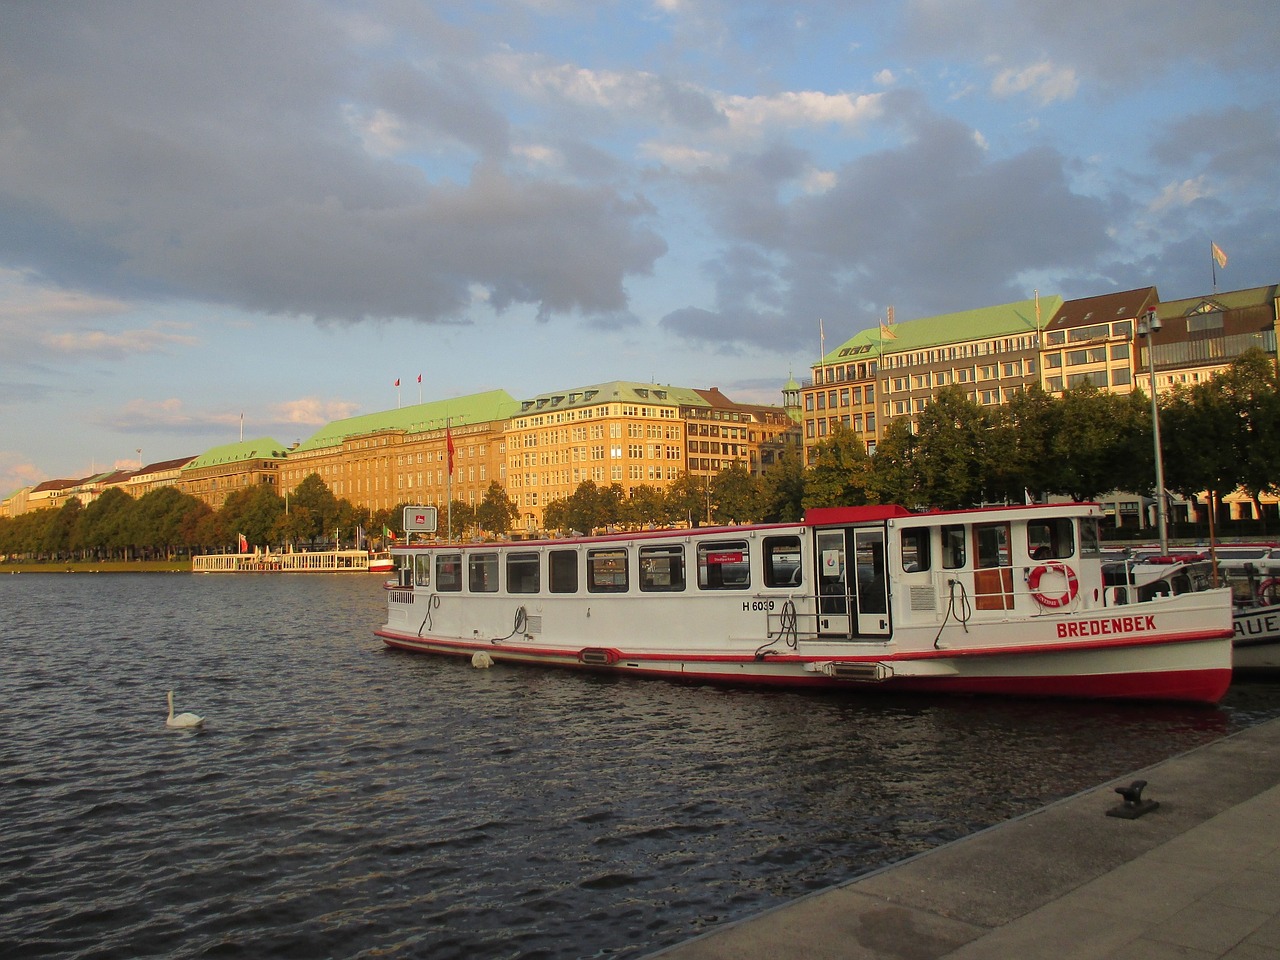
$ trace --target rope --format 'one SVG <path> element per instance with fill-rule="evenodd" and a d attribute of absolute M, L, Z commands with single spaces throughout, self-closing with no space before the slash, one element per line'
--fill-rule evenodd
<path fill-rule="evenodd" d="M 934 641 L 933 647 L 939 650 L 939 640 L 948 620 L 954 615 L 956 620 L 962 627 L 967 635 L 967 623 L 972 615 L 972 608 L 964 586 L 959 580 L 951 579 L 948 581 L 949 593 L 947 610 Z M 960 591 L 959 613 L 957 610 L 956 595 L 957 586 Z"/>

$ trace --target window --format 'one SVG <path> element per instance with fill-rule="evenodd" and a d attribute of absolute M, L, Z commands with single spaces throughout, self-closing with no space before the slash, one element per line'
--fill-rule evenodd
<path fill-rule="evenodd" d="M 639 578 L 640 590 L 646 592 L 676 592 L 685 590 L 685 576 L 684 549 L 681 545 L 641 546 L 639 553 Z"/>
<path fill-rule="evenodd" d="M 420 555 L 414 558 L 415 574 L 415 581 L 418 586 L 429 586 L 430 582 L 430 573 L 431 557 L 427 555 Z"/>
<path fill-rule="evenodd" d="M 961 525 L 945 525 L 941 528 L 942 540 L 942 557 L 943 567 L 949 569 L 962 568 L 966 564 L 965 528 Z"/>
<path fill-rule="evenodd" d="M 973 537 L 976 555 L 976 568 L 1009 567 L 1012 562 L 1010 551 L 1010 526 L 1006 523 L 975 525 Z"/>
<path fill-rule="evenodd" d="M 930 570 L 930 530 L 926 528 L 904 529 L 901 534 L 901 554 L 903 572 L 918 572 Z"/>
<path fill-rule="evenodd" d="M 579 556 L 577 550 L 552 550 L 549 554 L 549 588 L 551 593 L 578 593 L 578 560 Z"/>
<path fill-rule="evenodd" d="M 773 587 L 799 587 L 802 583 L 803 577 L 801 565 L 800 540 L 797 536 L 765 538 L 763 543 L 764 575 L 765 585 Z"/>
<path fill-rule="evenodd" d="M 629 586 L 628 575 L 627 554 L 625 548 L 591 549 L 587 554 L 588 588 L 589 592 L 626 592 Z"/>
<path fill-rule="evenodd" d="M 1061 559 L 1074 556 L 1074 541 L 1072 520 L 1065 518 L 1029 521 L 1027 525 L 1027 547 L 1028 555 L 1032 560 Z"/>
<path fill-rule="evenodd" d="M 1101 555 L 1101 540 L 1097 519 L 1081 520 L 1080 532 L 1081 552 L 1082 557 L 1095 557 Z"/>
<path fill-rule="evenodd" d="M 468 555 L 468 591 L 475 593 L 483 593 L 494 592 L 498 591 L 498 557 L 496 553 L 488 552 L 484 553 L 475 553 Z"/>
<path fill-rule="evenodd" d="M 750 572 L 748 546 L 745 540 L 704 542 L 697 547 L 698 584 L 701 589 L 747 589 L 750 584 Z"/>
<path fill-rule="evenodd" d="M 440 592 L 458 592 L 462 590 L 461 561 L 461 554 L 457 553 L 437 554 L 435 560 L 436 589 Z"/>
<path fill-rule="evenodd" d="M 512 552 L 507 555 L 507 589 L 508 593 L 531 594 L 539 592 L 539 560 L 537 552 Z"/>

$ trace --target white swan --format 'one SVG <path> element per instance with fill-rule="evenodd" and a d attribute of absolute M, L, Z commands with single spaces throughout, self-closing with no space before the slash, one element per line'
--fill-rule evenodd
<path fill-rule="evenodd" d="M 173 710 L 173 692 L 171 689 L 168 693 L 168 705 L 169 711 L 166 725 L 170 727 L 198 727 L 204 724 L 204 718 L 188 712 L 175 716 Z"/>

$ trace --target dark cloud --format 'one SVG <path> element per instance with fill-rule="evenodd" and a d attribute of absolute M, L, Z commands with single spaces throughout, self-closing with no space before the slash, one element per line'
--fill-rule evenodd
<path fill-rule="evenodd" d="M 626 308 L 625 278 L 648 272 L 667 247 L 646 224 L 653 211 L 644 203 L 604 188 L 517 176 L 475 156 L 504 157 L 510 133 L 470 70 L 442 54 L 433 65 L 366 69 L 345 23 L 322 15 L 330 8 L 286 2 L 180 6 L 143 2 L 111 4 L 7 4 L 0 8 L 0 74 L 6 94 L 0 116 L 0 261 L 64 284 L 118 294 L 199 299 L 245 309 L 348 320 L 399 316 L 434 321 L 458 317 L 480 287 L 496 309 L 532 304 L 542 313 L 615 313 Z M 365 144 L 382 135 L 405 136 L 415 152 L 432 152 L 439 174 L 430 179 L 417 167 L 387 160 Z"/>
<path fill-rule="evenodd" d="M 1274 20 L 1273 0 L 1236 0 L 1230 4 L 1184 3 L 1173 6 L 1163 0 L 1077 0 L 1047 4 L 1041 0 L 914 0 L 906 4 L 907 14 L 899 41 L 898 54 L 910 59 L 939 56 L 960 57 L 978 63 L 991 59 L 1004 64 L 1022 65 L 1045 57 L 1119 89 L 1129 90 L 1158 80 L 1169 72 L 1204 68 L 1248 72 L 1271 55 L 1270 33 L 1262 26 Z"/>
<path fill-rule="evenodd" d="M 901 146 L 865 155 L 839 168 L 835 185 L 821 194 L 785 200 L 780 187 L 798 174 L 799 162 L 779 164 L 775 157 L 736 167 L 750 174 L 719 183 L 713 203 L 724 226 L 737 242 L 707 269 L 716 282 L 717 299 L 715 311 L 677 311 L 664 318 L 662 325 L 686 337 L 713 342 L 725 336 L 761 347 L 791 348 L 812 341 L 820 317 L 843 337 L 872 324 L 892 304 L 900 320 L 1027 298 L 1032 294 L 1013 280 L 1028 270 L 1087 268 L 1112 247 L 1106 232 L 1111 211 L 1105 202 L 1071 190 L 1067 159 L 1047 148 L 1034 148 L 1006 158 L 990 158 L 965 126 L 903 103 L 906 136 Z"/>

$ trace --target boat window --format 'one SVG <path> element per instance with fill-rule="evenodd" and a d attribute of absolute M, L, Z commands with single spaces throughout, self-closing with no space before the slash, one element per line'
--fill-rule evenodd
<path fill-rule="evenodd" d="M 579 555 L 576 550 L 552 550 L 549 554 L 549 588 L 551 593 L 577 593 L 579 589 L 578 578 L 578 563 Z"/>
<path fill-rule="evenodd" d="M 902 568 L 904 572 L 919 572 L 929 570 L 931 566 L 930 543 L 930 528 L 925 528 L 903 529 L 900 540 Z M 960 542 L 963 544 L 963 535 Z"/>
<path fill-rule="evenodd" d="M 508 593 L 530 594 L 539 592 L 539 555 L 535 552 L 512 552 L 507 555 L 507 589 Z"/>
<path fill-rule="evenodd" d="M 1010 546 L 1010 526 L 1007 522 L 995 524 L 976 524 L 973 528 L 973 539 L 976 558 L 975 567 L 980 568 L 1002 567 L 1011 565 Z"/>
<path fill-rule="evenodd" d="M 498 588 L 498 554 L 490 552 L 474 553 L 468 555 L 468 591 L 474 593 L 496 592 Z"/>
<path fill-rule="evenodd" d="M 799 587 L 803 580 L 799 537 L 766 537 L 763 542 L 764 572 L 765 585 L 772 587 Z"/>
<path fill-rule="evenodd" d="M 681 545 L 641 546 L 639 553 L 639 575 L 640 589 L 647 592 L 666 591 L 673 592 L 685 590 L 685 572 L 684 549 Z"/>
<path fill-rule="evenodd" d="M 701 589 L 747 589 L 750 584 L 750 572 L 748 546 L 744 540 L 699 543 L 697 548 L 698 584 Z"/>
<path fill-rule="evenodd" d="M 625 548 L 607 548 L 601 549 L 589 550 L 587 558 L 588 578 L 588 592 L 626 592 L 629 586 L 628 577 L 627 554 Z"/>
<path fill-rule="evenodd" d="M 1073 523 L 1069 517 L 1052 519 L 1027 521 L 1027 545 L 1028 555 L 1032 560 L 1061 559 L 1072 557 L 1074 553 Z"/>
<path fill-rule="evenodd" d="M 415 580 L 417 585 L 422 586 L 428 586 L 430 583 L 430 577 L 431 557 L 426 555 L 419 555 L 414 558 L 415 564 Z"/>
<path fill-rule="evenodd" d="M 436 554 L 435 563 L 436 589 L 441 592 L 458 592 L 462 590 L 461 559 L 461 554 L 457 553 Z"/>
<path fill-rule="evenodd" d="M 942 545 L 942 562 L 944 568 L 953 569 L 964 567 L 966 562 L 966 547 L 965 528 L 961 525 L 945 525 L 941 527 Z"/>
<path fill-rule="evenodd" d="M 1081 556 L 1086 557 L 1095 557 L 1101 555 L 1101 541 L 1097 518 L 1082 519 L 1080 523 L 1080 540 Z"/>

